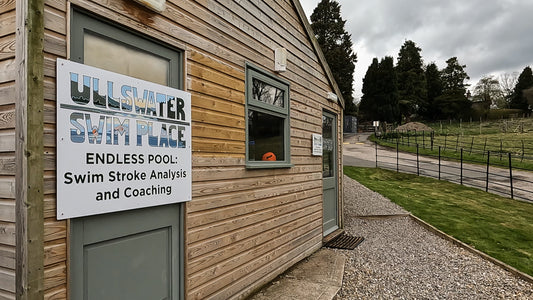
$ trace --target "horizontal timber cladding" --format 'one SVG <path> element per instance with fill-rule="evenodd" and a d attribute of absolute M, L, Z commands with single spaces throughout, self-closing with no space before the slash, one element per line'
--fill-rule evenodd
<path fill-rule="evenodd" d="M 44 286 L 46 299 L 65 299 L 67 294 L 68 246 L 67 221 L 56 221 L 55 177 L 56 159 L 55 125 L 56 121 L 55 61 L 58 57 L 67 59 L 68 5 L 78 7 L 185 52 L 185 88 L 191 94 L 193 170 L 192 201 L 186 204 L 185 271 L 186 299 L 223 299 L 244 297 L 321 246 L 322 240 L 322 157 L 311 155 L 311 133 L 322 133 L 322 111 L 327 110 L 339 115 L 337 124 L 341 124 L 341 107 L 324 96 L 333 90 L 293 2 L 289 0 L 257 1 L 209 0 L 188 1 L 168 0 L 163 13 L 154 13 L 130 0 L 45 0 L 44 107 Z M 290 83 L 291 168 L 246 170 L 245 63 L 250 62 Z M 14 126 L 12 122 L 14 107 L 14 74 L 1 74 L 0 80 L 0 194 L 0 231 L 9 233 L 0 237 L 0 277 L 14 274 L 14 238 L 8 234 L 14 231 L 14 181 Z M 0 50 L 0 69 L 15 72 L 14 55 L 9 55 L 15 28 L 11 31 L 0 25 Z M 274 74 L 274 50 L 280 47 L 287 48 L 287 72 Z M 0 19 L 1 25 L 16 17 L 13 9 Z M 0 284 L 0 296 L 14 288 L 14 276 L 13 288 L 4 289 Z"/>

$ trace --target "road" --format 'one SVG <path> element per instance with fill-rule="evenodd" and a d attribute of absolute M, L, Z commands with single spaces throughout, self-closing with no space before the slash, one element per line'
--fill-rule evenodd
<path fill-rule="evenodd" d="M 397 153 L 393 149 L 377 146 L 377 166 L 381 168 L 396 170 L 401 172 L 417 174 L 417 163 L 418 165 L 419 175 L 428 177 L 439 178 L 440 172 L 440 179 L 457 183 L 461 183 L 461 178 L 464 185 L 470 186 L 484 190 L 488 187 L 488 191 L 508 197 L 511 197 L 511 183 L 508 169 L 489 167 L 488 186 L 487 185 L 487 167 L 481 165 L 463 164 L 462 168 L 460 162 L 443 161 L 439 164 L 438 159 L 425 157 L 420 156 L 417 162 L 416 154 L 404 153 Z M 370 133 L 363 133 L 359 134 L 344 134 L 343 157 L 343 164 L 348 166 L 369 167 L 376 167 L 376 146 L 368 140 Z M 514 170 L 512 172 L 513 197 L 517 199 L 529 201 L 533 201 L 533 173 Z"/>

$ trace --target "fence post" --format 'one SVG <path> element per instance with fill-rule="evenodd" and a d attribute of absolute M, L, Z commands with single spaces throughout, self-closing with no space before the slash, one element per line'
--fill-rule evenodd
<path fill-rule="evenodd" d="M 420 171 L 419 166 L 419 144 L 416 144 L 416 148 L 417 152 L 416 151 L 417 157 L 417 176 L 421 175 L 420 174 L 419 169 Z"/>
<path fill-rule="evenodd" d="M 470 150 L 470 154 L 472 154 L 472 150 L 474 141 L 474 137 L 472 137 L 471 145 Z"/>
<path fill-rule="evenodd" d="M 510 183 L 511 199 L 514 199 L 513 186 L 512 166 L 512 161 L 511 152 L 508 153 L 509 161 L 509 169 Z"/>
<path fill-rule="evenodd" d="M 410 130 L 407 130 L 407 146 L 410 147 Z"/>
<path fill-rule="evenodd" d="M 522 151 L 521 162 L 523 162 L 525 150 L 524 152 L 524 142 L 522 138 L 521 143 L 522 141 Z"/>
<path fill-rule="evenodd" d="M 446 151 L 447 141 L 447 134 L 445 134 L 444 149 L 444 151 Z"/>
<path fill-rule="evenodd" d="M 463 185 L 463 148 L 461 148 L 460 157 L 460 184 Z"/>
<path fill-rule="evenodd" d="M 500 139 L 500 162 L 502 159 L 503 145 L 502 139 Z"/>
<path fill-rule="evenodd" d="M 378 168 L 378 151 L 377 140 L 375 143 L 375 154 L 376 168 Z"/>
<path fill-rule="evenodd" d="M 423 129 L 423 149 L 425 149 L 425 132 Z"/>
<path fill-rule="evenodd" d="M 432 131 L 430 136 L 431 144 L 431 151 L 433 151 L 434 141 L 434 131 Z"/>
<path fill-rule="evenodd" d="M 486 176 L 486 192 L 488 192 L 489 178 L 489 174 L 490 158 L 490 151 L 491 150 L 487 151 L 487 159 Z"/>
<path fill-rule="evenodd" d="M 396 151 L 397 169 L 396 167 L 398 173 L 399 171 L 399 143 L 397 143 Z"/>
<path fill-rule="evenodd" d="M 441 174 L 440 176 L 441 172 L 441 146 L 439 146 L 438 151 L 438 177 L 439 181 L 441 178 Z"/>

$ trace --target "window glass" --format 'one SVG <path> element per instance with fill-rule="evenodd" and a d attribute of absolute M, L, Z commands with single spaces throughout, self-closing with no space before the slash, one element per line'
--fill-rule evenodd
<path fill-rule="evenodd" d="M 323 130 L 322 134 L 323 142 L 323 177 L 333 177 L 334 167 L 334 160 L 333 162 L 334 154 L 334 149 L 335 151 L 333 136 L 334 138 L 333 118 L 323 115 L 322 120 L 323 118 Z"/>
<path fill-rule="evenodd" d="M 169 60 L 153 54 L 124 44 L 119 42 L 96 35 L 89 32 L 85 32 L 84 37 L 84 63 L 99 68 L 118 73 L 123 74 L 163 85 L 168 85 L 169 67 Z"/>
<path fill-rule="evenodd" d="M 248 134 L 249 152 L 248 159 L 251 161 L 274 161 L 272 160 L 281 161 L 285 160 L 284 145 L 284 118 L 273 116 L 268 114 L 249 110 L 248 115 Z"/>
<path fill-rule="evenodd" d="M 283 108 L 285 104 L 284 101 L 284 90 L 277 88 L 262 81 L 256 78 L 253 78 L 252 91 L 253 99 L 259 101 L 275 106 Z"/>

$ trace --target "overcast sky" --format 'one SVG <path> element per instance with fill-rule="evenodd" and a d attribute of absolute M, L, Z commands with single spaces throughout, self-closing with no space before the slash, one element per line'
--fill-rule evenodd
<path fill-rule="evenodd" d="M 399 50 L 406 40 L 412 40 L 422 49 L 421 54 L 425 64 L 435 62 L 441 69 L 445 67 L 447 59 L 456 56 L 461 64 L 466 65 L 466 71 L 470 78 L 471 89 L 482 76 L 491 74 L 497 76 L 503 73 L 521 72 L 527 66 L 533 66 L 533 1 L 529 0 L 392 0 L 374 0 L 368 1 L 338 0 L 341 6 L 341 16 L 346 21 L 345 29 L 351 34 L 358 60 L 355 72 L 354 87 L 356 98 L 361 96 L 362 80 L 370 63 L 374 57 L 392 56 L 396 64 Z M 309 18 L 320 0 L 299 0 Z"/>

